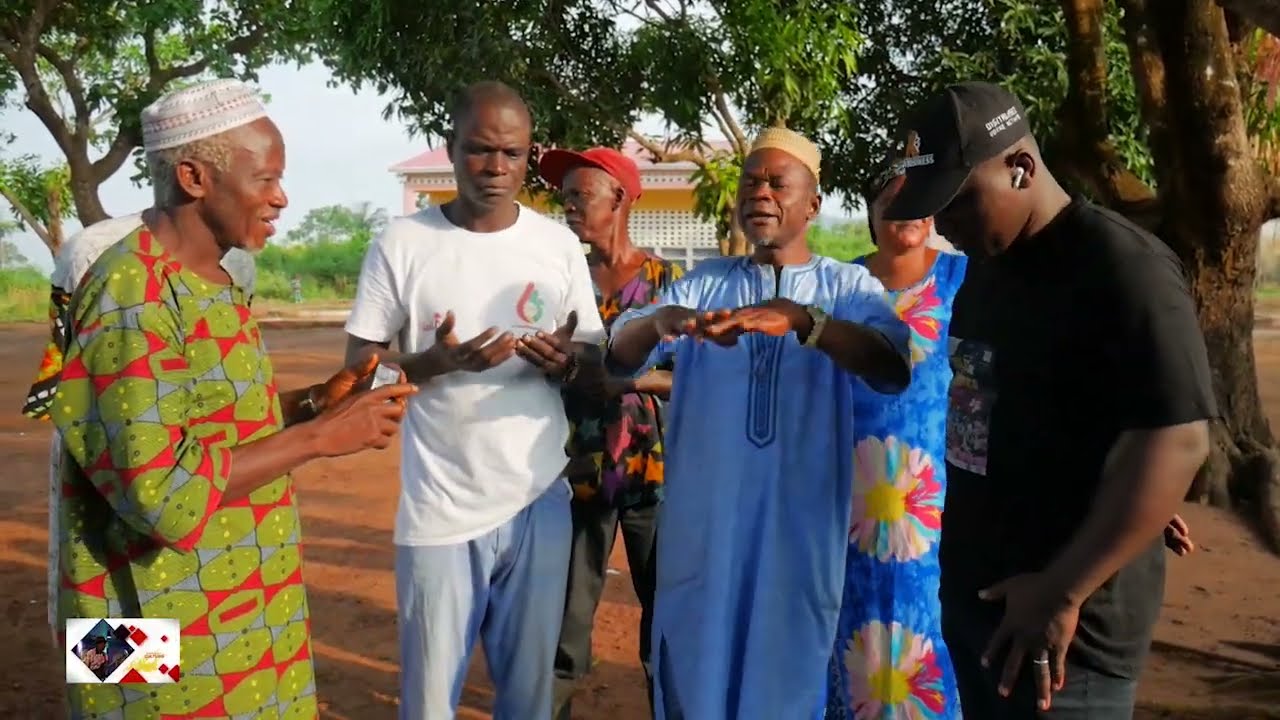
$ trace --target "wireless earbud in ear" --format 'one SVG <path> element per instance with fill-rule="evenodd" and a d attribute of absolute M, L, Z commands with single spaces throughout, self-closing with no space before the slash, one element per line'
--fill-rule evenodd
<path fill-rule="evenodd" d="M 1013 173 L 1011 183 L 1011 187 L 1015 189 L 1022 189 L 1024 186 L 1023 182 L 1026 171 L 1023 167 L 1016 167 Z"/>

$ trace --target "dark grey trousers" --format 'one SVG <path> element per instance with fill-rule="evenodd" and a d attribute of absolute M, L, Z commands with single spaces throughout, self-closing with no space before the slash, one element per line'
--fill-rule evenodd
<path fill-rule="evenodd" d="M 652 505 L 619 510 L 596 503 L 572 502 L 573 536 L 563 620 L 555 664 L 556 677 L 554 719 L 569 720 L 571 699 L 578 681 L 590 671 L 592 663 L 591 636 L 594 617 L 604 587 L 610 554 L 619 528 L 629 564 L 633 587 L 642 609 L 639 633 L 639 654 L 646 678 L 652 713 L 652 679 L 650 673 L 650 650 L 654 592 L 656 580 L 656 553 L 655 534 L 658 505 Z"/>
<path fill-rule="evenodd" d="M 1137 681 L 1102 674 L 1069 661 L 1066 670 L 1067 681 L 1063 690 L 1053 694 L 1051 710 L 1041 712 L 1037 707 L 1031 664 L 1021 672 L 1010 698 L 1000 697 L 996 690 L 1002 666 L 998 664 L 990 669 L 981 667 L 980 658 L 1001 617 L 1000 606 L 973 599 L 956 599 L 943 596 L 942 601 L 943 635 L 952 659 L 964 717 L 976 720 L 1131 720 L 1135 708 Z"/>

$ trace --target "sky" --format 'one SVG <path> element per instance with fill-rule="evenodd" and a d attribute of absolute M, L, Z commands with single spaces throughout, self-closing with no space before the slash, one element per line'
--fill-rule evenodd
<path fill-rule="evenodd" d="M 400 183 L 387 168 L 428 148 L 426 139 L 414 136 L 399 118 L 382 119 L 382 113 L 390 98 L 368 89 L 354 93 L 349 86 L 329 87 L 330 71 L 318 63 L 304 66 L 280 65 L 264 69 L 259 75 L 259 87 L 270 96 L 269 111 L 285 137 L 288 155 L 285 187 L 291 201 L 278 226 L 282 233 L 291 229 L 312 209 L 336 204 L 347 205 L 369 202 L 394 214 L 402 213 Z M 0 130 L 14 134 L 18 140 L 7 150 L 13 155 L 36 154 L 52 161 L 61 161 L 62 155 L 46 129 L 33 114 L 20 107 L 0 113 Z M 130 181 L 133 169 L 131 161 L 100 187 L 100 197 L 107 212 L 113 216 L 135 212 L 150 205 L 150 186 L 137 187 Z M 33 232 L 8 236 L 34 265 L 49 272 L 52 268 L 51 256 Z M 637 128 L 649 135 L 661 133 L 662 124 L 650 118 Z M 842 217 L 838 202 L 827 202 L 824 216 Z M 79 229 L 79 223 L 69 219 L 65 228 L 68 235 Z M 9 205 L 0 199 L 0 212 L 9 213 Z"/>

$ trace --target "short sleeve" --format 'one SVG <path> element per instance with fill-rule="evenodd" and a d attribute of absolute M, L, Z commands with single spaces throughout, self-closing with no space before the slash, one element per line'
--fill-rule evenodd
<path fill-rule="evenodd" d="M 579 251 L 579 246 L 575 241 L 568 258 L 569 266 L 569 280 L 566 296 L 566 301 L 557 318 L 557 327 L 567 322 L 569 311 L 576 311 L 578 324 L 572 341 L 592 345 L 598 345 L 604 341 L 606 335 L 585 254 Z"/>
<path fill-rule="evenodd" d="M 220 505 L 232 465 L 231 448 L 213 438 L 192 434 L 193 380 L 184 352 L 176 299 L 159 297 L 168 284 L 137 281 L 138 268 L 111 269 L 87 281 L 73 309 L 72 326 L 63 373 L 50 416 L 63 437 L 64 447 L 92 485 L 126 524 L 168 547 L 189 552 L 197 542 L 209 517 Z"/>
<path fill-rule="evenodd" d="M 397 285 L 392 263 L 387 255 L 385 235 L 370 245 L 363 261 L 358 281 L 356 296 L 345 327 L 346 333 L 363 340 L 380 343 L 391 341 L 406 325 L 408 314 L 397 291 Z"/>
<path fill-rule="evenodd" d="M 1114 403 L 1115 418 L 1122 430 L 1163 428 L 1218 417 L 1206 347 L 1194 304 L 1180 263 L 1171 252 L 1143 252 L 1112 263 L 1110 297 L 1115 298 L 1099 310 L 1107 315 L 1098 325 L 1110 329 L 1102 339 L 1113 378 L 1109 394 Z"/>
<path fill-rule="evenodd" d="M 910 362 L 910 330 L 889 301 L 884 285 L 862 266 L 853 266 L 858 270 L 850 287 L 837 296 L 832 315 L 835 319 L 858 324 L 879 332 L 887 339 L 908 367 Z M 886 385 L 862 378 L 871 388 L 879 392 L 889 393 L 902 390 L 898 387 Z"/>

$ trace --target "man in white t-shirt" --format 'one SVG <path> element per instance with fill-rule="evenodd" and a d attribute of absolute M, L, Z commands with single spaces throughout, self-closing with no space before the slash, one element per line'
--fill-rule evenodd
<path fill-rule="evenodd" d="M 525 179 L 531 144 L 531 116 L 517 92 L 499 82 L 470 85 L 455 106 L 449 148 L 459 192 L 457 199 L 393 221 L 366 254 L 353 309 L 346 325 L 350 360 L 371 351 L 399 365 L 423 390 L 409 402 L 401 458 L 401 489 L 394 533 L 401 670 L 400 720 L 453 718 L 476 637 L 481 637 L 496 690 L 495 720 L 548 720 L 551 712 L 554 657 L 563 609 L 571 527 L 569 486 L 563 477 L 569 428 L 559 391 L 560 383 L 594 374 L 603 331 L 584 254 L 572 231 L 514 201 Z M 400 354 L 385 352 L 393 337 L 398 340 Z"/>

